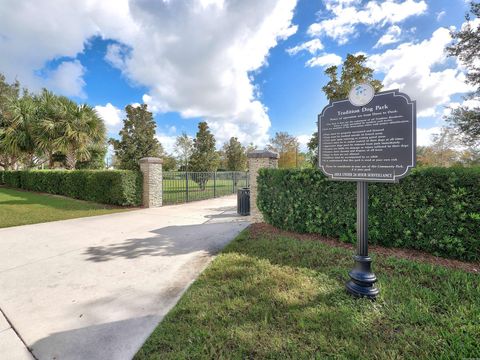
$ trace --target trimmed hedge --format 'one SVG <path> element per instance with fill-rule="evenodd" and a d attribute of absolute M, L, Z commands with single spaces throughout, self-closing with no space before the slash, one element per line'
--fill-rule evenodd
<path fill-rule="evenodd" d="M 62 195 L 78 199 L 113 205 L 128 206 L 137 206 L 141 204 L 142 188 L 142 174 L 139 172 L 123 170 L 111 170 L 107 171 L 89 170 L 31 170 L 29 171 L 0 171 L 0 183 L 10 187 L 23 189 L 33 191 Z"/>
<path fill-rule="evenodd" d="M 422 168 L 416 169 L 398 184 L 369 183 L 369 239 L 370 243 L 393 247 L 401 247 L 421 250 L 440 256 L 470 261 L 480 261 L 480 167 L 473 168 Z M 285 169 L 261 169 L 258 179 L 258 193 L 257 204 L 264 216 L 265 221 L 281 229 L 310 233 L 319 233 L 325 236 L 338 238 L 345 242 L 355 243 L 356 239 L 356 184 L 352 182 L 341 182 L 328 180 L 318 169 L 295 170 Z"/>

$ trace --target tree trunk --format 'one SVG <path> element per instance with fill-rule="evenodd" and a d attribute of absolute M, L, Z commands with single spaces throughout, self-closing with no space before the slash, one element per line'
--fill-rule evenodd
<path fill-rule="evenodd" d="M 27 156 L 27 162 L 23 165 L 26 165 L 27 169 L 30 169 L 35 167 L 34 153 L 29 153 Z"/>
<path fill-rule="evenodd" d="M 54 167 L 53 151 L 50 150 L 48 153 L 49 169 L 53 169 Z"/>
<path fill-rule="evenodd" d="M 4 170 L 8 170 L 13 169 L 15 165 L 17 160 L 15 156 L 4 155 L 6 156 L 1 159 L 3 160 L 1 166 L 3 166 Z"/>
<path fill-rule="evenodd" d="M 74 170 L 77 162 L 76 155 L 74 151 L 69 151 L 66 156 L 66 159 L 67 169 L 72 170 Z"/>

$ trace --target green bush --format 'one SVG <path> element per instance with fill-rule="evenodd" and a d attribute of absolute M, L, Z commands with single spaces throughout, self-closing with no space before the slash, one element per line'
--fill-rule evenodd
<path fill-rule="evenodd" d="M 74 198 L 107 204 L 125 206 L 137 206 L 141 204 L 142 186 L 142 176 L 140 172 L 123 170 L 104 171 L 88 170 L 76 170 L 72 171 L 62 170 L 33 170 L 29 171 L 4 171 L 0 172 L 0 183 L 10 187 L 19 188 L 27 190 L 62 195 Z"/>
<path fill-rule="evenodd" d="M 422 250 L 436 255 L 470 261 L 480 261 L 480 168 L 422 168 L 416 169 L 398 184 L 369 183 L 369 239 L 370 243 L 393 247 L 401 247 Z M 344 242 L 356 242 L 356 184 L 352 182 L 341 182 L 328 180 L 318 169 L 295 170 L 261 169 L 258 179 L 258 195 L 257 204 L 264 216 L 266 222 L 283 229 L 308 233 L 319 233 L 325 236 L 339 238 Z"/>

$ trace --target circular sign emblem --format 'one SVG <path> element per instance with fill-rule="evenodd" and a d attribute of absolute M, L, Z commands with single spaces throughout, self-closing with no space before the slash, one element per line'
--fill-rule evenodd
<path fill-rule="evenodd" d="M 355 106 L 363 106 L 369 103 L 373 98 L 375 94 L 375 90 L 370 84 L 366 83 L 362 83 L 355 86 L 350 90 L 348 100 Z"/>

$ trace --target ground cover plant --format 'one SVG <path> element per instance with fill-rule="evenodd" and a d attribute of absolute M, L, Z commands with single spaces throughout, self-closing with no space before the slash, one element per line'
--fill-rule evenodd
<path fill-rule="evenodd" d="M 397 257 L 385 254 L 373 254 L 374 269 L 379 279 L 380 294 L 376 302 L 364 299 L 354 299 L 345 293 L 344 284 L 352 264 L 352 250 L 313 240 L 299 239 L 292 235 L 253 231 L 251 227 L 239 235 L 213 262 L 190 288 L 157 328 L 137 354 L 135 359 L 325 359 L 384 359 L 417 358 L 423 359 L 472 358 L 480 356 L 480 290 L 477 273 Z"/>
<path fill-rule="evenodd" d="M 108 214 L 126 210 L 119 208 L 114 208 L 99 204 L 71 199 L 52 195 L 35 193 L 4 188 L 0 188 L 0 228 L 60 220 L 99 215 Z"/>

